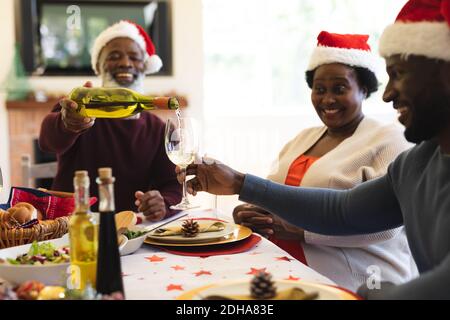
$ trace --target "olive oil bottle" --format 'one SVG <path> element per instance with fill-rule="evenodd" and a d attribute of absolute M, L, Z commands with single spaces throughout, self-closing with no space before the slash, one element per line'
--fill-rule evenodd
<path fill-rule="evenodd" d="M 76 171 L 74 178 L 75 200 L 75 210 L 70 218 L 69 225 L 70 253 L 71 264 L 70 277 L 67 284 L 73 289 L 84 291 L 88 286 L 95 287 L 96 281 L 97 259 L 98 237 L 98 226 L 89 207 L 89 187 L 90 183 L 87 171 Z"/>
<path fill-rule="evenodd" d="M 179 101 L 174 97 L 156 97 L 146 96 L 127 88 L 100 88 L 77 87 L 70 93 L 68 98 L 74 101 L 78 104 L 77 113 L 84 117 L 103 118 L 126 118 L 145 110 L 162 109 L 178 110 L 179 106 Z"/>
<path fill-rule="evenodd" d="M 99 176 L 96 180 L 99 188 L 99 209 L 100 213 L 99 242 L 96 289 L 98 293 L 109 295 L 119 292 L 124 295 L 121 267 L 120 253 L 119 253 L 115 220 L 114 183 L 115 179 L 112 175 L 112 168 L 99 168 L 98 171 Z"/>

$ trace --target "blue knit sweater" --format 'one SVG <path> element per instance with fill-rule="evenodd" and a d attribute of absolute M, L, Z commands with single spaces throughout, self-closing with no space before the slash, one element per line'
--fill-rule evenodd
<path fill-rule="evenodd" d="M 384 299 L 450 299 L 450 156 L 442 154 L 439 145 L 434 141 L 427 141 L 401 154 L 390 166 L 385 176 L 362 184 L 350 190 L 342 191 L 314 188 L 298 188 L 278 184 L 247 174 L 240 195 L 240 200 L 260 206 L 296 225 L 313 232 L 331 235 L 351 235 L 377 232 L 397 227 L 404 224 L 410 248 L 421 275 L 420 277 L 402 285 L 382 287 L 377 296 Z"/>

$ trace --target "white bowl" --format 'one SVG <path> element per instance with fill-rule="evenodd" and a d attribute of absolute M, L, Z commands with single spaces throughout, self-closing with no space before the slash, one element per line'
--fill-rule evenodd
<path fill-rule="evenodd" d="M 65 263 L 38 265 L 14 265 L 7 263 L 0 264 L 0 278 L 5 280 L 14 285 L 20 284 L 26 281 L 33 280 L 39 281 L 47 285 L 63 286 L 66 284 L 66 280 L 69 274 L 70 262 Z M 9 258 L 15 259 L 18 255 L 27 253 L 31 245 L 30 243 L 26 245 L 18 246 L 0 250 L 0 258 L 4 259 Z M 58 248 L 69 245 L 68 236 L 63 237 L 58 239 L 43 241 L 39 243 L 50 242 Z"/>
<path fill-rule="evenodd" d="M 123 233 L 120 237 L 121 239 L 121 243 L 119 246 L 119 251 L 122 256 L 131 254 L 138 250 L 142 245 L 147 236 L 147 234 L 145 234 L 139 237 L 131 239 L 131 240 L 126 237 Z M 142 227 L 135 226 L 131 228 L 130 229 L 130 230 L 135 231 L 142 231 L 145 229 Z"/>

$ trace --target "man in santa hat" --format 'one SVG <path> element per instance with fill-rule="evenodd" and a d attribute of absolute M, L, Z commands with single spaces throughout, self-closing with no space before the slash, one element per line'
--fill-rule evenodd
<path fill-rule="evenodd" d="M 115 191 L 116 210 L 120 211 L 137 209 L 153 221 L 158 221 L 174 213 L 168 207 L 181 201 L 181 190 L 174 173 L 174 166 L 166 156 L 164 145 L 164 123 L 156 116 L 148 112 L 144 112 L 126 119 L 104 119 L 84 118 L 75 113 L 77 106 L 75 102 L 64 98 L 43 121 L 39 139 L 39 145 L 43 151 L 56 153 L 58 161 L 58 171 L 52 186 L 54 190 L 69 191 L 73 190 L 73 173 L 79 169 L 88 170 L 90 177 L 96 177 L 98 167 L 111 167 L 116 178 Z M 158 72 L 162 66 L 162 61 L 156 54 L 153 42 L 143 28 L 132 22 L 123 20 L 105 29 L 96 39 L 91 52 L 92 68 L 101 79 L 103 87 L 125 87 L 143 93 L 145 75 Z M 91 194 L 97 195 L 97 184 L 91 183 Z M 93 86 L 88 81 L 85 86 Z"/>
<path fill-rule="evenodd" d="M 367 270 L 374 272 L 367 282 L 358 291 L 363 297 L 373 299 L 450 299 L 450 49 L 450 0 L 410 0 L 400 12 L 394 24 L 386 28 L 380 40 L 380 54 L 385 57 L 389 80 L 383 98 L 387 102 L 393 102 L 393 107 L 400 113 L 399 120 L 405 127 L 405 137 L 417 145 L 398 156 L 390 166 L 385 176 L 366 182 L 350 190 L 340 191 L 326 189 L 296 188 L 278 184 L 247 174 L 245 175 L 212 160 L 204 160 L 204 164 L 188 166 L 186 174 L 197 176 L 187 182 L 188 192 L 194 193 L 201 191 L 224 195 L 239 194 L 241 200 L 258 206 L 306 230 L 326 235 L 352 235 L 379 232 L 404 225 L 411 251 L 420 273 L 419 277 L 400 285 L 380 282 L 376 271 L 384 272 L 379 265 Z M 270 224 L 271 218 L 259 218 L 253 223 Z M 181 180 L 185 174 L 177 168 Z"/>

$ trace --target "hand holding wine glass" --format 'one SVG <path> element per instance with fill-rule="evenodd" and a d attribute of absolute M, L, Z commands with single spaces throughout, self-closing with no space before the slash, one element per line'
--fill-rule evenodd
<path fill-rule="evenodd" d="M 195 123 L 194 119 L 187 117 L 180 117 L 178 113 L 176 117 L 171 117 L 166 121 L 165 138 L 165 147 L 168 158 L 176 165 L 183 170 L 194 161 L 196 153 L 198 152 L 198 135 L 196 131 Z M 183 183 L 183 197 L 180 203 L 169 208 L 179 210 L 193 209 L 199 206 L 190 203 L 187 197 L 186 190 L 186 181 L 184 178 Z"/>

